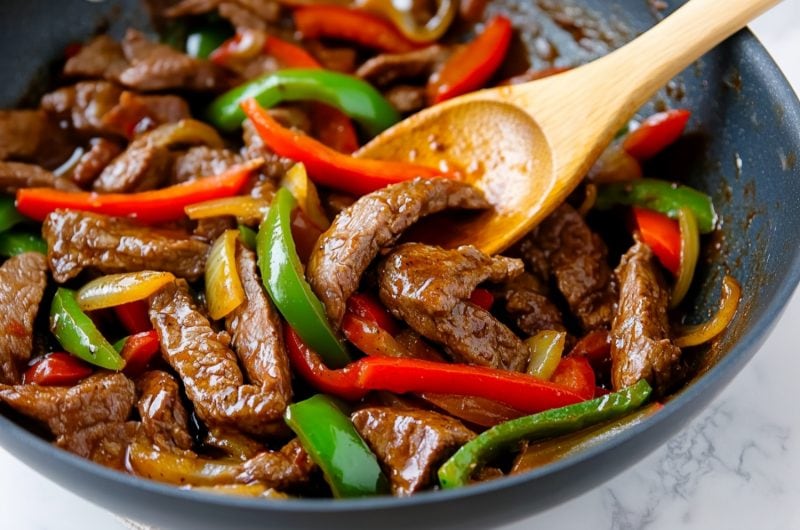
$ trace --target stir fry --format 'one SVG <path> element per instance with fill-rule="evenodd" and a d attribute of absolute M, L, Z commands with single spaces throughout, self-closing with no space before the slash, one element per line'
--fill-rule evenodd
<path fill-rule="evenodd" d="M 681 325 L 682 302 L 691 290 L 703 243 L 719 224 L 710 196 L 681 182 L 648 178 L 653 165 L 693 124 L 688 109 L 666 109 L 621 132 L 568 200 L 503 255 L 489 256 L 472 246 L 447 249 L 424 243 L 440 216 L 467 216 L 493 207 L 481 190 L 467 183 L 457 161 L 430 168 L 410 161 L 366 159 L 357 155 L 359 147 L 415 111 L 481 88 L 557 75 L 564 66 L 509 73 L 515 29 L 510 18 L 487 9 L 487 0 L 415 1 L 405 8 L 387 0 L 228 2 L 151 2 L 157 35 L 130 29 L 120 41 L 106 34 L 67 48 L 59 84 L 41 98 L 39 108 L 0 110 L 0 302 L 6 309 L 0 317 L 0 411 L 49 434 L 52 444 L 104 466 L 177 486 L 254 497 L 357 497 L 456 488 L 532 469 L 590 446 L 650 416 L 694 375 L 683 350 L 709 342 L 723 332 L 736 313 L 741 290 L 733 277 L 724 277 L 719 312 L 704 324 Z"/>

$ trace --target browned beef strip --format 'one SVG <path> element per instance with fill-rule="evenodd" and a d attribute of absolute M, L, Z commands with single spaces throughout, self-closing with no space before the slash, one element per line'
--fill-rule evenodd
<path fill-rule="evenodd" d="M 358 51 L 356 48 L 342 45 L 335 46 L 331 46 L 318 40 L 304 40 L 303 45 L 322 65 L 326 69 L 349 74 L 354 73 L 358 56 Z"/>
<path fill-rule="evenodd" d="M 384 95 L 393 107 L 400 113 L 412 113 L 420 110 L 427 105 L 426 101 L 427 95 L 426 90 L 423 86 L 398 85 L 387 90 Z"/>
<path fill-rule="evenodd" d="M 76 145 L 74 140 L 66 131 L 59 128 L 55 120 L 51 120 L 47 113 L 41 110 L 0 110 L 0 160 L 11 160 L 36 163 L 50 169 L 54 168 L 66 161 L 74 150 Z"/>
<path fill-rule="evenodd" d="M 78 163 L 73 170 L 70 175 L 71 180 L 80 187 L 86 187 L 91 185 L 98 177 L 102 172 L 123 150 L 119 144 L 111 140 L 103 138 L 95 138 L 91 141 L 89 150 L 82 155 Z"/>
<path fill-rule="evenodd" d="M 311 474 L 317 467 L 301 444 L 298 439 L 293 439 L 278 451 L 269 451 L 261 453 L 241 464 L 241 470 L 237 477 L 237 481 L 242 483 L 259 482 L 279 489 L 283 489 L 307 482 Z"/>
<path fill-rule="evenodd" d="M 230 85 L 225 73 L 209 61 L 196 59 L 180 52 L 167 45 L 151 41 L 138 31 L 129 29 L 122 43 L 123 52 L 131 65 L 119 74 L 119 81 L 126 86 L 141 91 L 154 91 L 174 89 L 182 89 L 196 91 L 222 91 Z"/>
<path fill-rule="evenodd" d="M 134 405 L 135 395 L 134 384 L 122 374 L 98 373 L 71 387 L 50 387 L 35 385 L 0 385 L 0 399 L 19 412 L 45 424 L 56 437 L 56 444 L 79 455 L 121 469 L 128 442 L 135 431 L 135 424 L 125 423 Z"/>
<path fill-rule="evenodd" d="M 380 298 L 393 315 L 403 320 L 413 329 L 427 338 L 445 345 L 449 354 L 457 361 L 516 371 L 526 369 L 529 356 L 528 348 L 512 331 L 486 311 L 469 302 L 470 295 L 479 284 L 485 281 L 502 282 L 523 273 L 523 263 L 517 259 L 487 256 L 474 247 L 464 246 L 454 250 L 408 242 L 394 249 L 379 267 L 379 290 Z"/>
<path fill-rule="evenodd" d="M 158 270 L 170 272 L 179 277 L 195 280 L 203 275 L 208 247 L 206 243 L 190 238 L 184 231 L 160 230 L 135 224 L 129 220 L 85 212 L 59 210 L 48 215 L 43 226 L 43 235 L 48 244 L 48 262 L 55 281 L 62 283 L 76 276 L 86 267 L 105 273 L 133 272 L 144 270 Z"/>
<path fill-rule="evenodd" d="M 450 208 L 479 209 L 489 207 L 483 195 L 478 189 L 468 184 L 448 179 L 417 179 L 389 186 L 364 196 L 336 217 L 331 226 L 320 238 L 309 260 L 306 274 L 312 287 L 323 303 L 331 321 L 337 328 L 344 314 L 346 301 L 357 289 L 363 273 L 382 249 L 396 242 L 403 232 L 422 217 Z"/>
<path fill-rule="evenodd" d="M 41 101 L 41 107 L 49 113 L 59 119 L 68 121 L 75 130 L 82 133 L 95 135 L 100 134 L 124 135 L 121 131 L 109 130 L 103 119 L 118 103 L 123 90 L 116 85 L 105 81 L 82 81 L 73 86 L 63 87 L 45 95 Z"/>
<path fill-rule="evenodd" d="M 34 322 L 46 285 L 47 279 L 46 275 L 47 267 L 45 256 L 36 252 L 28 252 L 10 258 L 0 266 L 0 305 L 7 309 L 0 313 L 0 384 L 17 384 L 21 382 L 20 370 L 30 358 L 33 345 L 33 332 Z"/>
<path fill-rule="evenodd" d="M 185 182 L 222 173 L 231 167 L 242 162 L 242 157 L 227 149 L 220 149 L 203 146 L 196 146 L 176 156 L 172 168 L 171 183 L 178 183 Z"/>
<path fill-rule="evenodd" d="M 528 273 L 524 273 L 508 282 L 495 291 L 496 296 L 504 302 L 505 311 L 513 318 L 518 329 L 527 335 L 532 336 L 543 330 L 556 330 L 561 331 L 565 330 L 561 313 L 557 307 L 546 297 L 545 290 L 536 277 Z"/>
<path fill-rule="evenodd" d="M 279 156 L 266 145 L 251 123 L 249 119 L 243 122 L 243 136 L 244 146 L 241 153 L 244 159 L 247 160 L 258 158 L 263 158 L 265 162 L 261 168 L 261 172 L 267 180 L 279 180 L 295 163 L 293 160 Z"/>
<path fill-rule="evenodd" d="M 262 387 L 246 383 L 237 361 L 236 355 L 229 346 L 230 338 L 227 333 L 219 333 L 214 330 L 205 315 L 201 313 L 191 296 L 184 281 L 168 285 L 150 298 L 150 319 L 159 336 L 163 356 L 178 374 L 183 382 L 187 396 L 193 402 L 197 415 L 210 426 L 223 426 L 254 434 L 268 434 L 274 431 L 274 423 L 281 419 L 286 406 L 285 397 L 276 392 L 265 392 Z"/>
<path fill-rule="evenodd" d="M 459 14 L 462 19 L 471 22 L 477 22 L 481 20 L 489 0 L 462 0 L 459 5 Z"/>
<path fill-rule="evenodd" d="M 399 80 L 418 79 L 425 79 L 445 61 L 451 52 L 448 48 L 438 45 L 433 45 L 428 47 L 404 53 L 390 54 L 380 54 L 368 60 L 357 69 L 356 75 L 381 88 L 387 87 Z"/>
<path fill-rule="evenodd" d="M 23 188 L 34 187 L 52 187 L 63 190 L 70 191 L 77 191 L 78 189 L 72 182 L 64 178 L 56 177 L 54 174 L 38 165 L 16 162 L 0 162 L 0 189 L 3 193 L 12 194 L 18 190 Z"/>
<path fill-rule="evenodd" d="M 140 133 L 165 123 L 172 123 L 191 118 L 188 103 L 181 97 L 174 95 L 142 95 L 128 91 L 122 91 L 118 103 L 103 116 L 102 123 L 109 133 L 113 133 L 130 138 L 133 133 Z"/>
<path fill-rule="evenodd" d="M 609 326 L 615 312 L 616 289 L 611 270 L 607 263 L 607 248 L 599 236 L 591 231 L 581 215 L 568 204 L 563 204 L 547 218 L 528 236 L 522 245 L 523 256 L 536 273 L 547 279 L 551 273 L 558 288 L 565 298 L 571 311 L 578 319 L 584 331 L 589 331 L 595 328 Z M 543 264 L 541 259 L 530 259 L 531 254 L 539 252 L 548 265 Z"/>
<path fill-rule="evenodd" d="M 68 76 L 116 81 L 121 73 L 129 65 L 119 43 L 107 35 L 101 35 L 93 39 L 84 45 L 76 55 L 67 60 L 64 69 L 64 74 Z"/>
<path fill-rule="evenodd" d="M 264 29 L 266 22 L 273 23 L 280 19 L 280 4 L 277 2 L 261 0 L 183 0 L 165 11 L 165 16 L 176 18 L 207 13 L 216 9 L 222 17 L 226 18 L 237 28 L 247 28 Z"/>
<path fill-rule="evenodd" d="M 684 368 L 680 361 L 681 350 L 670 342 L 667 311 L 670 295 L 658 266 L 649 247 L 639 241 L 623 256 L 616 273 L 619 279 L 620 289 L 619 307 L 611 329 L 612 382 L 615 390 L 629 386 L 644 378 L 648 380 L 660 395 L 664 395 L 682 375 Z"/>
<path fill-rule="evenodd" d="M 193 440 L 188 430 L 188 415 L 180 397 L 180 389 L 177 381 L 170 375 L 165 372 L 156 370 L 147 372 L 137 379 L 136 384 L 140 396 L 137 405 L 144 434 L 154 443 L 163 449 L 177 451 L 192 449 Z"/>
<path fill-rule="evenodd" d="M 148 190 L 156 188 L 168 177 L 171 171 L 172 157 L 168 146 L 151 143 L 149 137 L 147 133 L 133 141 L 126 150 L 105 167 L 98 178 L 93 183 L 93 190 L 105 193 L 129 193 Z"/>
<path fill-rule="evenodd" d="M 457 420 L 435 412 L 419 409 L 388 407 L 381 407 L 364 408 L 353 413 L 351 418 L 357 430 L 374 452 L 390 478 L 392 493 L 397 496 L 408 496 L 424 488 L 430 484 L 436 466 L 451 455 L 455 450 L 473 438 L 475 434 L 464 426 Z"/>
<path fill-rule="evenodd" d="M 204 218 L 197 220 L 196 224 L 192 232 L 195 237 L 203 240 L 211 244 L 227 230 L 237 228 L 236 218 L 229 216 L 223 216 L 221 217 L 216 217 Z"/>

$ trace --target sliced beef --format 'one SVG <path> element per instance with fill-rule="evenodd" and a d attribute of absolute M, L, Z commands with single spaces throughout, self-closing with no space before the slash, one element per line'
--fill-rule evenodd
<path fill-rule="evenodd" d="M 479 209 L 489 207 L 483 194 L 471 185 L 448 179 L 417 179 L 389 186 L 364 196 L 336 217 L 331 226 L 320 238 L 309 260 L 306 274 L 313 289 L 323 302 L 330 319 L 337 327 L 343 316 L 347 299 L 356 291 L 363 273 L 382 249 L 395 243 L 405 230 L 422 217 L 450 208 Z"/>
<path fill-rule="evenodd" d="M 205 146 L 196 146 L 176 156 L 173 164 L 171 182 L 176 183 L 185 182 L 219 174 L 233 166 L 242 162 L 242 157 L 227 149 L 213 148 Z"/>
<path fill-rule="evenodd" d="M 62 283 L 76 276 L 86 267 L 105 273 L 133 272 L 144 270 L 158 270 L 170 272 L 179 277 L 195 280 L 203 275 L 208 247 L 206 243 L 191 238 L 184 232 L 177 230 L 160 230 L 135 224 L 129 220 L 85 212 L 59 210 L 48 215 L 43 226 L 43 235 L 48 244 L 48 262 L 55 281 Z"/>
<path fill-rule="evenodd" d="M 227 19 L 237 28 L 264 29 L 268 23 L 274 23 L 279 21 L 281 15 L 279 2 L 259 0 L 183 0 L 166 10 L 164 14 L 169 17 L 176 18 L 192 15 L 198 15 L 217 10 L 222 17 Z"/>
<path fill-rule="evenodd" d="M 77 54 L 67 60 L 64 69 L 64 74 L 68 76 L 95 79 L 104 79 L 112 81 L 116 81 L 128 65 L 120 44 L 107 35 L 101 35 L 84 44 Z"/>
<path fill-rule="evenodd" d="M 398 85 L 387 90 L 384 95 L 392 106 L 399 112 L 404 114 L 417 112 L 427 106 L 427 95 L 426 90 L 423 86 Z"/>
<path fill-rule="evenodd" d="M 545 293 L 546 291 L 536 277 L 528 273 L 524 273 L 497 289 L 495 293 L 498 298 L 503 301 L 505 311 L 513 318 L 517 328 L 528 336 L 532 336 L 543 330 L 556 330 L 561 331 L 565 330 L 561 313 L 554 303 L 549 300 Z"/>
<path fill-rule="evenodd" d="M 470 295 L 478 285 L 485 281 L 503 282 L 523 273 L 523 263 L 517 259 L 487 256 L 474 247 L 464 246 L 454 250 L 408 242 L 394 249 L 379 267 L 379 290 L 380 298 L 393 315 L 403 320 L 413 329 L 425 337 L 446 346 L 447 351 L 456 361 L 516 371 L 526 369 L 529 356 L 528 348 L 513 332 L 488 312 L 469 302 Z"/>
<path fill-rule="evenodd" d="M 581 215 L 568 204 L 562 204 L 558 209 L 541 223 L 523 242 L 521 246 L 523 257 L 531 268 L 542 278 L 552 277 L 566 300 L 572 313 L 577 317 L 584 331 L 609 326 L 615 312 L 616 289 L 611 270 L 607 263 L 607 248 L 599 236 L 592 232 Z"/>
<path fill-rule="evenodd" d="M 174 95 L 142 95 L 128 91 L 122 91 L 118 103 L 103 116 L 102 123 L 109 133 L 114 133 L 127 138 L 154 128 L 161 124 L 172 123 L 191 118 L 188 103 L 181 97 Z"/>
<path fill-rule="evenodd" d="M 144 373 L 136 382 L 137 389 L 140 395 L 137 406 L 144 434 L 156 445 L 166 450 L 178 451 L 192 449 L 193 440 L 188 430 L 188 415 L 181 400 L 179 384 L 173 377 L 165 372 L 155 370 Z"/>
<path fill-rule="evenodd" d="M 620 294 L 618 311 L 614 319 L 610 334 L 612 363 L 612 382 L 615 390 L 629 386 L 641 379 L 647 379 L 660 395 L 665 395 L 683 374 L 684 368 L 681 362 L 681 350 L 670 342 L 667 311 L 670 295 L 652 252 L 648 246 L 638 241 L 624 256 L 616 272 L 619 278 Z"/>
<path fill-rule="evenodd" d="M 262 393 L 269 395 L 276 408 L 281 409 L 281 415 L 292 398 L 291 373 L 282 335 L 281 318 L 277 310 L 267 297 L 256 269 L 256 255 L 241 245 L 237 245 L 236 260 L 237 270 L 245 292 L 245 301 L 226 317 L 225 325 L 232 338 L 232 344 L 251 383 L 261 388 Z M 278 419 L 279 427 L 283 427 L 283 419 Z"/>
<path fill-rule="evenodd" d="M 261 169 L 262 173 L 267 180 L 278 181 L 295 163 L 293 160 L 279 156 L 266 145 L 251 123 L 249 119 L 243 122 L 243 136 L 244 146 L 241 154 L 245 160 L 261 158 L 265 161 Z"/>
<path fill-rule="evenodd" d="M 352 414 L 351 418 L 357 430 L 377 456 L 390 478 L 392 493 L 397 496 L 408 496 L 430 485 L 436 467 L 462 445 L 471 440 L 476 435 L 457 420 L 435 412 L 419 409 L 388 407 L 370 407 L 359 410 Z"/>
<path fill-rule="evenodd" d="M 167 178 L 171 171 L 172 159 L 169 147 L 152 143 L 147 133 L 132 142 L 126 150 L 105 167 L 99 176 L 93 183 L 93 190 L 105 193 L 129 193 L 148 190 L 156 188 Z"/>
<path fill-rule="evenodd" d="M 135 400 L 134 384 L 122 374 L 99 373 L 89 377 L 72 387 L 50 387 L 35 385 L 0 385 L 0 400 L 19 412 L 45 424 L 56 438 L 56 444 L 81 456 L 112 467 L 122 468 L 127 445 L 135 430 L 135 425 L 126 421 L 133 407 Z"/>
<path fill-rule="evenodd" d="M 51 172 L 38 165 L 16 162 L 0 162 L 0 191 L 7 194 L 12 194 L 22 188 L 35 187 L 50 187 L 70 191 L 74 191 L 78 188 L 71 182 L 64 178 L 57 177 Z"/>
<path fill-rule="evenodd" d="M 418 79 L 425 80 L 446 60 L 450 53 L 448 48 L 438 45 L 433 45 L 428 47 L 404 53 L 390 54 L 380 54 L 368 60 L 360 66 L 356 72 L 357 76 L 368 81 L 374 85 L 382 88 L 390 86 L 399 80 L 413 80 Z"/>
<path fill-rule="evenodd" d="M 70 175 L 71 180 L 80 187 L 85 188 L 91 185 L 99 176 L 103 171 L 118 155 L 122 153 L 123 149 L 119 144 L 111 140 L 104 138 L 94 138 L 90 143 L 90 148 L 82 156 Z"/>
<path fill-rule="evenodd" d="M 47 113 L 41 110 L 0 110 L 0 161 L 10 160 L 35 163 L 50 168 L 55 168 L 67 159 L 74 150 L 76 145 L 73 139 L 64 130 L 60 129 L 55 121 L 50 119 Z"/>
<path fill-rule="evenodd" d="M 163 356 L 181 378 L 187 395 L 194 405 L 197 415 L 210 426 L 222 426 L 254 434 L 268 434 L 274 430 L 274 424 L 281 419 L 286 406 L 286 398 L 278 392 L 265 392 L 261 385 L 247 384 L 238 364 L 236 355 L 229 346 L 230 338 L 228 333 L 217 333 L 193 300 L 184 281 L 168 285 L 150 298 L 150 319 L 159 336 Z M 260 376 L 266 378 L 267 373 Z"/>
<path fill-rule="evenodd" d="M 21 382 L 20 370 L 30 358 L 33 346 L 33 334 L 34 322 L 46 285 L 47 262 L 44 255 L 34 252 L 28 252 L 8 259 L 0 267 L 0 304 L 8 310 L 0 312 L 0 384 L 17 384 Z"/>
<path fill-rule="evenodd" d="M 229 216 L 223 216 L 219 217 L 213 217 L 198 219 L 192 232 L 194 236 L 203 240 L 211 244 L 219 238 L 226 230 L 237 229 L 237 222 L 236 218 Z"/>
<path fill-rule="evenodd" d="M 461 18 L 469 22 L 477 22 L 481 20 L 489 0 L 462 0 L 459 5 L 459 14 Z"/>
<path fill-rule="evenodd" d="M 227 89 L 229 81 L 223 71 L 208 61 L 193 58 L 178 51 L 167 45 L 148 40 L 141 32 L 129 29 L 122 43 L 123 53 L 131 65 L 119 74 L 119 82 L 126 86 L 141 91 L 154 91 L 176 89 L 183 89 L 193 91 L 209 91 L 216 92 Z"/>
<path fill-rule="evenodd" d="M 303 45 L 322 65 L 325 69 L 350 74 L 354 73 L 358 56 L 358 51 L 356 48 L 342 45 L 335 46 L 331 46 L 318 40 L 304 40 Z"/>

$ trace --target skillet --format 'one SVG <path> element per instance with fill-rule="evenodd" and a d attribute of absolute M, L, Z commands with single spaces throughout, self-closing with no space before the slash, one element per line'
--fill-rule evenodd
<path fill-rule="evenodd" d="M 0 416 L 0 443 L 18 458 L 61 485 L 121 515 L 162 528 L 332 528 L 487 527 L 509 522 L 553 506 L 604 482 L 666 442 L 707 405 L 757 351 L 781 313 L 800 278 L 800 250 L 791 235 L 800 233 L 800 173 L 795 160 L 800 148 L 800 103 L 773 62 L 749 31 L 742 31 L 682 74 L 643 114 L 663 105 L 692 109 L 691 134 L 650 164 L 654 176 L 682 180 L 711 194 L 723 220 L 717 247 L 702 257 L 697 282 L 691 292 L 687 322 L 704 321 L 717 303 L 722 274 L 731 272 L 744 287 L 739 311 L 729 330 L 709 347 L 693 352 L 700 374 L 651 418 L 592 448 L 529 473 L 454 491 L 424 493 L 408 499 L 380 498 L 347 501 L 317 500 L 276 501 L 226 497 L 182 490 L 111 471 L 57 449 L 4 416 Z M 52 78 L 53 66 L 69 43 L 84 40 L 106 26 L 117 35 L 128 26 L 148 28 L 148 18 L 137 0 L 86 1 L 2 0 L 0 10 L 0 108 L 35 102 Z M 561 55 L 558 65 L 578 64 L 608 51 L 655 23 L 659 17 L 645 0 L 538 0 L 495 0 L 490 11 L 510 12 L 523 41 L 532 42 L 539 31 L 554 41 Z M 548 18 L 540 7 L 576 4 L 588 10 L 585 29 L 601 37 L 578 43 Z"/>

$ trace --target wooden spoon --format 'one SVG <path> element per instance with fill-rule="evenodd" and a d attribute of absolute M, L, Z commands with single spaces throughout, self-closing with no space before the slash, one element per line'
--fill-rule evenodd
<path fill-rule="evenodd" d="M 468 94 L 421 111 L 381 134 L 359 151 L 356 156 L 367 158 L 406 160 L 436 167 L 444 165 L 460 169 L 466 178 L 484 191 L 495 209 L 457 221 L 437 219 L 435 231 L 427 224 L 425 240 L 448 247 L 471 244 L 490 254 L 502 251 L 518 240 L 561 204 L 580 182 L 615 134 L 656 91 L 695 60 L 780 0 L 691 0 L 653 28 L 625 46 L 591 63 L 555 76 L 524 84 L 488 89 Z"/>

